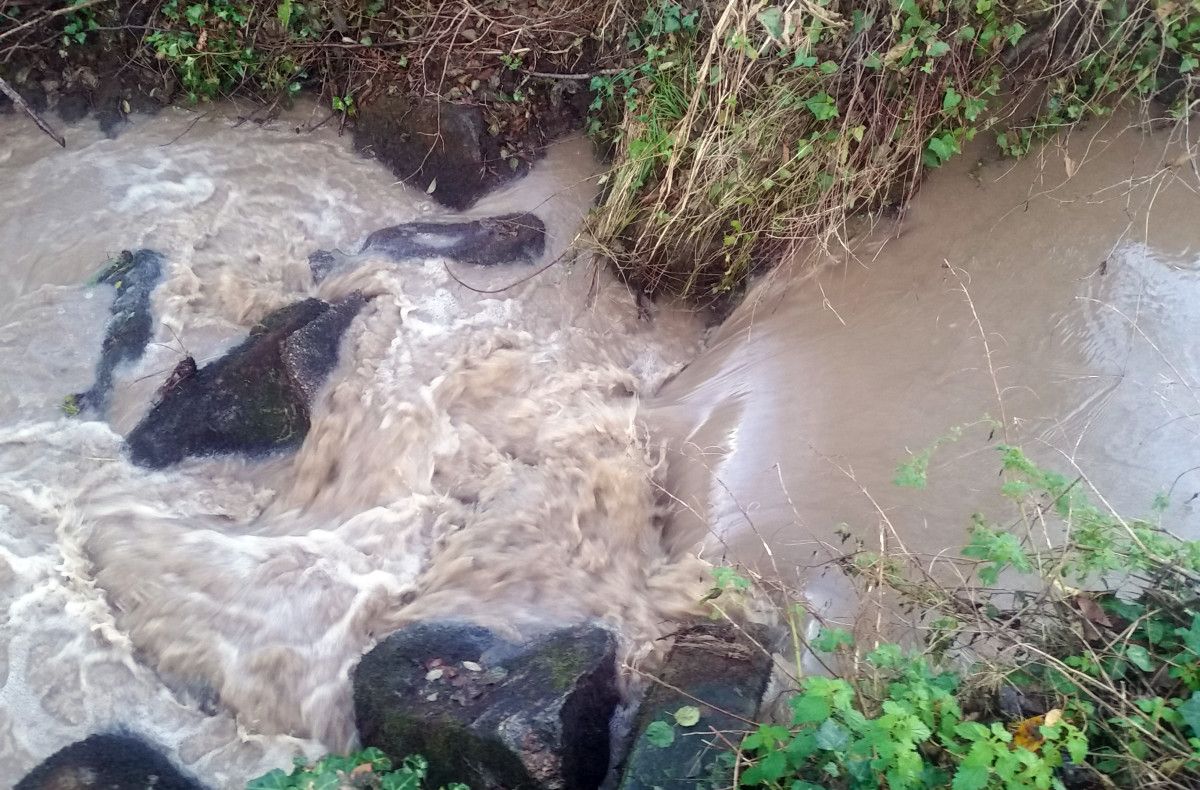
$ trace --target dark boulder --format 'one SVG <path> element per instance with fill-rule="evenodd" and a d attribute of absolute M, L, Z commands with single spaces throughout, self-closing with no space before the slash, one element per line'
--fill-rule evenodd
<path fill-rule="evenodd" d="M 215 362 L 167 384 L 160 400 L 126 438 L 133 460 L 140 465 L 161 468 L 190 456 L 232 453 L 259 455 L 299 445 L 310 427 L 309 406 L 314 395 L 337 362 L 340 338 L 366 301 L 360 293 L 333 304 L 310 298 L 275 311 L 250 331 L 249 338 Z"/>
<path fill-rule="evenodd" d="M 450 104 L 433 100 L 385 97 L 360 109 L 354 132 L 355 147 L 361 152 L 374 157 L 390 168 L 397 178 L 429 194 L 440 203 L 450 208 L 461 209 L 468 207 L 489 190 L 527 169 L 524 165 L 513 171 L 500 155 L 498 139 L 485 133 L 481 108 L 473 106 Z"/>
<path fill-rule="evenodd" d="M 700 623 L 681 631 L 658 677 L 662 682 L 652 684 L 638 712 L 631 747 L 619 786 L 623 790 L 685 790 L 717 777 L 716 787 L 731 784 L 731 777 L 721 782 L 722 767 L 716 760 L 727 748 L 718 738 L 703 733 L 739 731 L 745 728 L 744 721 L 754 719 L 772 671 L 772 659 L 734 627 L 723 623 Z M 676 730 L 674 739 L 666 746 L 656 745 L 645 733 L 654 722 L 663 722 Z M 685 727 L 674 718 L 678 710 L 689 707 L 699 709 L 699 720 Z M 752 631 L 758 644 L 766 644 L 760 628 Z"/>
<path fill-rule="evenodd" d="M 368 237 L 359 255 L 370 254 L 383 255 L 395 261 L 435 257 L 446 257 L 465 263 L 484 266 L 521 261 L 533 262 L 543 253 L 545 246 L 545 225 L 536 215 L 525 213 L 504 215 L 476 220 L 446 223 L 416 222 L 403 224 L 377 230 Z M 334 252 L 318 251 L 309 258 L 314 280 L 319 282 L 335 270 L 348 267 L 355 257 Z"/>
<path fill-rule="evenodd" d="M 91 283 L 111 285 L 116 289 L 116 296 L 110 309 L 110 318 L 106 326 L 100 360 L 97 364 L 95 382 L 89 390 L 68 397 L 64 403 L 65 410 L 71 415 L 84 411 L 93 411 L 103 416 L 111 393 L 114 371 L 122 363 L 137 360 L 142 356 L 153 334 L 153 325 L 150 296 L 162 276 L 162 258 L 158 253 L 145 249 L 134 252 L 124 251 L 95 277 Z"/>
<path fill-rule="evenodd" d="M 415 624 L 391 635 L 363 657 L 354 674 L 354 695 L 357 724 L 364 745 L 378 747 L 396 759 L 408 754 L 423 754 L 430 762 L 430 786 L 461 780 L 476 790 L 543 788 L 586 790 L 598 787 L 607 773 L 610 756 L 609 722 L 619 698 L 616 682 L 616 639 L 610 631 L 594 625 L 582 625 L 556 631 L 520 645 L 502 640 L 484 628 L 460 622 Z"/>
<path fill-rule="evenodd" d="M 15 785 L 15 790 L 65 790 L 69 788 L 101 788 L 110 790 L 203 790 L 203 786 L 182 773 L 152 746 L 134 736 L 115 734 L 92 735 L 91 737 L 63 748 L 49 757 Z"/>

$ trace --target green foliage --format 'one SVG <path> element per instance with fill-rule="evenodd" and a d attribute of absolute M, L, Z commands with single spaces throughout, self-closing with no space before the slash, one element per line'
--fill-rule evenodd
<path fill-rule="evenodd" d="M 1142 99 L 1157 97 L 1168 99 L 1175 117 L 1184 117 L 1197 97 L 1196 84 L 1187 77 L 1200 63 L 1200 5 L 1193 3 L 1177 3 L 1166 0 L 1150 0 L 1146 2 L 1105 2 L 1096 4 L 1096 11 L 1087 24 L 1086 34 L 1095 42 L 1071 67 L 1051 81 L 1048 92 L 1033 122 L 998 139 L 1001 148 L 1012 154 L 1026 153 L 1033 141 L 1086 118 L 1108 114 L 1115 101 L 1131 94 Z"/>
<path fill-rule="evenodd" d="M 860 790 L 886 788 L 893 790 L 952 787 L 956 790 L 1039 788 L 1063 787 L 1055 772 L 1067 757 L 1080 762 L 1086 754 L 1087 740 L 1076 725 L 1060 721 L 1051 727 L 1043 726 L 1036 744 L 1014 745 L 1014 734 L 999 722 L 988 726 L 965 718 L 956 696 L 962 678 L 955 672 L 934 670 L 923 656 L 907 654 L 894 645 L 883 645 L 865 656 L 884 692 L 876 698 L 868 696 L 865 683 L 856 687 L 845 680 L 817 677 L 803 679 L 799 692 L 791 699 L 792 719 L 790 726 L 763 725 L 743 739 L 741 747 L 748 764 L 742 775 L 742 785 L 776 788 L 837 786 Z"/>
<path fill-rule="evenodd" d="M 660 748 L 665 748 L 669 746 L 674 742 L 675 736 L 675 731 L 671 724 L 664 721 L 656 721 L 649 724 L 646 729 L 644 736 L 649 743 L 654 746 Z"/>
<path fill-rule="evenodd" d="M 1169 781 L 1175 786 L 1200 786 L 1200 544 L 1176 538 L 1149 521 L 1122 517 L 1094 506 L 1078 480 L 1041 467 L 1015 446 L 999 446 L 1002 493 L 1015 504 L 1019 517 L 994 520 L 975 514 L 962 555 L 962 577 L 977 576 L 956 589 L 943 587 L 918 566 L 906 577 L 902 561 L 859 553 L 848 567 L 874 584 L 881 580 L 924 611 L 925 645 L 912 652 L 887 642 L 860 652 L 844 629 L 825 629 L 809 646 L 823 654 L 857 655 L 852 675 L 803 678 L 789 702 L 792 717 L 785 725 L 764 723 L 744 737 L 737 757 L 743 786 L 785 788 L 1008 790 L 1066 787 L 1067 767 L 1091 786 L 1133 787 Z M 1039 703 L 1042 714 L 1021 719 L 996 707 L 996 681 Z M 929 457 L 942 440 L 909 460 L 897 483 L 925 482 Z M 985 659 L 972 648 L 986 643 Z"/>
<path fill-rule="evenodd" d="M 372 788 L 376 790 L 421 790 L 427 773 L 428 764 L 424 758 L 416 755 L 405 758 L 399 767 L 394 768 L 391 760 L 378 749 L 369 748 L 349 755 L 329 755 L 311 764 L 298 757 L 290 774 L 277 769 L 249 782 L 245 790 L 340 790 L 344 788 Z M 441 790 L 470 790 L 465 784 L 452 783 Z"/>
<path fill-rule="evenodd" d="M 284 49 L 261 49 L 255 44 L 252 21 L 255 7 L 239 0 L 204 0 L 190 3 L 185 0 L 166 0 L 157 11 L 161 26 L 146 36 L 146 41 L 153 49 L 157 58 L 171 66 L 190 101 L 211 100 L 243 88 L 258 89 L 277 93 L 296 94 L 300 89 L 300 81 L 305 75 L 304 71 Z M 307 6 L 293 0 L 284 0 L 277 6 L 275 16 L 282 30 L 291 37 L 301 39 L 315 35 L 311 13 Z"/>
<path fill-rule="evenodd" d="M 64 25 L 61 40 L 63 47 L 68 47 L 85 43 L 88 39 L 89 34 L 100 27 L 94 6 L 88 6 L 71 12 L 65 16 L 66 21 Z M 79 5 L 86 0 L 74 0 L 69 4 L 73 7 Z"/>

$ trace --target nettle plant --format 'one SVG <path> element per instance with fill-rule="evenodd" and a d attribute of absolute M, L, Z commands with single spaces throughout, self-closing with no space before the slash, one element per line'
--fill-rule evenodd
<path fill-rule="evenodd" d="M 890 642 L 860 651 L 847 631 L 826 628 L 808 647 L 849 669 L 839 677 L 804 677 L 789 702 L 790 721 L 764 724 L 748 734 L 726 759 L 742 786 L 812 790 L 817 788 L 999 790 L 1040 788 L 1200 786 L 1200 542 L 1178 539 L 1155 522 L 1170 502 L 1159 496 L 1148 519 L 1127 519 L 1092 504 L 1083 481 L 1040 467 L 1017 447 L 1000 445 L 1001 493 L 1014 503 L 1015 516 L 996 521 L 976 514 L 968 526 L 969 540 L 949 577 L 968 580 L 950 584 L 937 580 L 924 559 L 870 552 L 860 543 L 841 563 L 851 575 L 891 589 L 917 613 L 922 647 L 914 653 Z M 924 487 L 933 450 L 960 435 L 956 430 L 899 466 L 895 482 L 913 488 Z"/>

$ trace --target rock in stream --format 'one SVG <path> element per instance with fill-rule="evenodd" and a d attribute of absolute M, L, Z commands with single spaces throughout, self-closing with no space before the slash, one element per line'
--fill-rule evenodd
<path fill-rule="evenodd" d="M 367 299 L 359 293 L 333 304 L 310 298 L 277 310 L 252 329 L 247 339 L 220 359 L 166 386 L 160 400 L 126 438 L 133 461 L 141 465 L 159 469 L 189 456 L 234 453 L 259 455 L 299 445 L 310 427 L 309 406 L 315 394 L 337 362 L 340 338 Z"/>
<path fill-rule="evenodd" d="M 116 296 L 110 309 L 110 318 L 105 329 L 101 358 L 97 365 L 94 385 L 86 391 L 69 396 L 63 404 L 69 414 L 91 411 L 103 416 L 106 411 L 113 384 L 114 371 L 119 364 L 140 359 L 153 335 L 153 323 L 150 296 L 162 276 L 162 257 L 154 251 L 142 249 L 135 252 L 125 251 L 107 265 L 93 280 L 91 284 L 105 284 L 115 287 Z"/>
<path fill-rule="evenodd" d="M 439 257 L 449 258 L 465 263 L 484 266 L 523 261 L 532 262 L 541 256 L 545 247 L 545 225 L 534 213 L 504 215 L 482 219 L 448 223 L 418 222 L 406 223 L 377 230 L 368 237 L 358 256 L 369 254 L 383 255 L 394 261 Z M 318 283 L 333 272 L 350 268 L 357 257 L 329 251 L 318 251 L 310 256 L 309 260 L 314 279 Z"/>
<path fill-rule="evenodd" d="M 429 99 L 385 97 L 361 108 L 354 131 L 354 145 L 363 154 L 374 157 L 391 169 L 397 178 L 429 194 L 441 204 L 454 209 L 466 209 L 490 189 L 526 171 L 528 165 L 521 164 L 513 171 L 500 155 L 498 139 L 485 133 L 482 109 L 475 106 L 452 104 Z"/>
<path fill-rule="evenodd" d="M 662 683 L 652 683 L 639 710 L 632 743 L 619 786 L 620 790 L 689 790 L 716 776 L 715 786 L 727 786 L 733 777 L 723 777 L 715 759 L 727 749 L 710 731 L 735 732 L 745 729 L 745 720 L 754 720 L 772 671 L 772 658 L 744 636 L 743 632 L 725 623 L 700 623 L 681 630 L 665 664 L 657 674 Z M 666 747 L 655 745 L 646 736 L 647 728 L 657 720 L 671 725 L 676 732 L 674 740 Z M 688 727 L 679 726 L 673 714 L 688 706 L 699 709 L 699 721 Z M 768 643 L 760 629 L 754 629 L 754 636 L 759 645 Z"/>
<path fill-rule="evenodd" d="M 118 734 L 99 734 L 67 746 L 50 756 L 15 785 L 14 790 L 83 790 L 90 788 L 106 790 L 204 790 L 202 785 L 182 773 L 152 746 L 133 736 Z"/>
<path fill-rule="evenodd" d="M 395 759 L 415 753 L 429 758 L 431 787 L 458 780 L 477 790 L 494 788 L 590 790 L 599 786 L 607 772 L 610 755 L 609 721 L 619 698 L 616 682 L 616 639 L 610 631 L 596 625 L 582 625 L 556 631 L 523 644 L 508 643 L 485 628 L 463 622 L 417 623 L 391 635 L 365 655 L 353 674 L 356 720 L 364 746 L 377 746 Z"/>

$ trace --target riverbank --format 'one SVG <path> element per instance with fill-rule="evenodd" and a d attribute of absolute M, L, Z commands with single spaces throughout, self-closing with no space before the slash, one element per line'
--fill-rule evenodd
<path fill-rule="evenodd" d="M 267 114 L 301 92 L 314 93 L 330 110 L 325 122 L 351 126 L 380 99 L 439 101 L 475 108 L 486 143 L 481 166 L 493 180 L 522 172 L 556 136 L 585 126 L 612 163 L 588 236 L 624 277 L 647 294 L 678 292 L 701 304 L 730 304 L 753 273 L 812 242 L 835 248 L 843 241 L 847 216 L 901 210 L 927 173 L 952 160 L 977 134 L 992 137 L 1002 154 L 1019 157 L 1046 136 L 1108 111 L 1126 97 L 1155 102 L 1156 117 L 1187 118 L 1196 99 L 1193 73 L 1200 61 L 1200 16 L 1192 6 L 1151 0 L 1118 7 L 1058 3 L 1036 8 L 988 0 L 972 4 L 862 2 L 764 5 L 740 0 L 632 3 L 628 0 L 505 2 L 484 11 L 469 4 L 372 4 L 354 9 L 290 2 L 211 0 L 149 4 L 96 0 L 49 11 L 8 0 L 0 9 L 1 74 L 36 96 L 51 93 L 48 103 L 75 108 L 80 90 L 110 123 L 139 106 L 241 95 L 261 101 Z"/>

